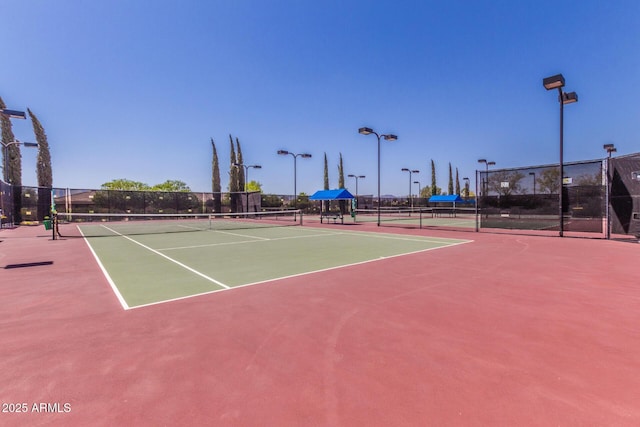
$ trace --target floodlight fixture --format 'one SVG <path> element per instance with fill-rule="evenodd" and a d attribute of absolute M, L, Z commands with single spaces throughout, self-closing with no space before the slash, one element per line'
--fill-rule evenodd
<path fill-rule="evenodd" d="M 603 148 L 607 151 L 609 159 L 611 157 L 612 153 L 617 152 L 617 150 L 614 145 L 615 144 L 605 144 L 604 143 Z"/>
<path fill-rule="evenodd" d="M 8 116 L 10 118 L 26 119 L 26 115 L 25 112 L 21 111 L 6 109 L 0 109 L 0 114 Z"/>
<path fill-rule="evenodd" d="M 543 84 L 546 90 L 551 90 L 560 88 L 564 87 L 565 83 L 565 80 L 562 74 L 558 74 L 553 76 L 549 77 L 543 79 Z"/>
<path fill-rule="evenodd" d="M 578 102 L 578 96 L 576 92 L 564 93 L 563 91 L 562 98 L 562 103 L 566 105 L 567 104 Z"/>

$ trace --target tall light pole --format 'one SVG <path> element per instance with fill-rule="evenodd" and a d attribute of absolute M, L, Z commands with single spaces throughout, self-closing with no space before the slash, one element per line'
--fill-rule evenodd
<path fill-rule="evenodd" d="M 293 153 L 286 150 L 278 150 L 277 153 L 279 155 L 291 155 L 294 159 L 294 203 L 297 207 L 297 157 L 306 158 L 310 158 L 313 156 L 308 153 Z"/>
<path fill-rule="evenodd" d="M 480 159 L 479 158 L 478 163 L 484 163 L 486 168 L 486 171 L 485 180 L 483 180 L 483 196 L 487 197 L 488 187 L 488 176 L 489 166 L 492 166 L 496 164 L 495 161 L 488 161 L 485 159 Z"/>
<path fill-rule="evenodd" d="M 377 226 L 380 226 L 381 218 L 381 207 L 380 184 L 380 143 L 381 137 L 388 141 L 397 141 L 397 136 L 393 134 L 379 134 L 370 128 L 366 127 L 362 127 L 357 131 L 361 134 L 366 135 L 374 134 L 377 138 L 377 189 L 378 207 L 377 211 L 378 216 L 377 221 Z"/>
<path fill-rule="evenodd" d="M 353 178 L 355 178 L 356 182 L 356 199 L 357 201 L 358 193 L 358 180 L 366 178 L 366 176 L 364 175 L 359 175 L 349 174 L 346 176 Z"/>
<path fill-rule="evenodd" d="M 562 73 L 543 79 L 543 85 L 546 90 L 550 90 L 557 89 L 559 94 L 560 114 L 560 119 L 559 170 L 559 237 L 563 237 L 564 224 L 563 217 L 564 195 L 563 196 L 564 181 L 563 152 L 563 115 L 564 105 L 577 102 L 578 98 L 576 92 L 565 93 L 562 88 L 564 87 L 565 81 Z"/>
<path fill-rule="evenodd" d="M 421 183 L 418 181 L 413 181 L 413 184 L 417 184 L 418 186 L 419 191 L 418 192 L 418 198 L 419 204 L 420 206 L 421 192 Z"/>
<path fill-rule="evenodd" d="M 260 165 L 245 165 L 241 163 L 234 163 L 235 168 L 236 167 L 244 167 L 245 169 L 245 178 L 244 183 L 243 190 L 246 194 L 247 207 L 246 208 L 248 213 L 249 211 L 249 195 L 247 191 L 247 184 L 249 183 L 248 174 L 248 170 L 251 168 L 257 169 L 261 169 L 263 167 Z"/>
<path fill-rule="evenodd" d="M 536 195 L 536 173 L 534 172 L 529 172 L 529 175 L 533 176 L 533 192 L 534 198 Z"/>
<path fill-rule="evenodd" d="M 412 170 L 408 168 L 402 168 L 401 171 L 410 173 L 409 174 L 409 201 L 411 209 L 413 209 L 413 198 L 411 193 L 412 181 L 412 174 L 415 173 L 419 173 L 419 170 Z"/>
<path fill-rule="evenodd" d="M 466 201 L 469 197 L 470 179 L 467 177 L 463 177 L 463 181 L 465 181 L 465 199 Z"/>
<path fill-rule="evenodd" d="M 609 207 L 610 189 L 610 178 L 609 178 L 611 163 L 611 159 L 612 153 L 617 152 L 617 150 L 613 144 L 604 144 L 603 147 L 608 153 L 608 157 L 606 165 L 606 174 L 607 178 L 606 183 L 605 201 L 606 211 L 606 239 L 610 239 L 611 230 L 610 221 L 610 211 Z"/>

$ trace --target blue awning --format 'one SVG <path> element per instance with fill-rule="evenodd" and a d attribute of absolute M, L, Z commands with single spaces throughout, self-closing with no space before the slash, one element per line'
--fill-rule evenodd
<path fill-rule="evenodd" d="M 308 198 L 311 200 L 348 200 L 356 198 L 347 190 L 343 188 L 344 189 L 324 190 L 316 191 L 313 195 Z"/>
<path fill-rule="evenodd" d="M 451 203 L 462 202 L 466 202 L 458 195 L 434 195 L 429 198 L 429 202 L 446 202 Z"/>

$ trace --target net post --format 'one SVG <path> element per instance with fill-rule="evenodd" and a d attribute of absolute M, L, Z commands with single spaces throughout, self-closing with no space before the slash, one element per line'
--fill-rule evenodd
<path fill-rule="evenodd" d="M 57 213 L 54 211 L 52 211 L 51 216 L 51 222 L 52 236 L 52 240 L 56 240 L 57 239 L 56 235 L 58 230 L 58 224 Z"/>
<path fill-rule="evenodd" d="M 299 212 L 300 216 L 300 224 L 302 227 L 303 223 L 303 215 L 302 211 Z"/>

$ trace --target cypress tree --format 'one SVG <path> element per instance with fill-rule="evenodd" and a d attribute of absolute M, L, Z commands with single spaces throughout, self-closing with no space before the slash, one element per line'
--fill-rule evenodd
<path fill-rule="evenodd" d="M 41 124 L 35 114 L 29 109 L 27 109 L 29 115 L 31 119 L 37 144 L 38 142 L 37 169 L 37 185 L 40 187 L 52 188 L 52 167 L 49 146 L 46 134 Z"/>
<path fill-rule="evenodd" d="M 324 187 L 323 185 L 324 190 L 328 190 L 330 189 L 329 184 L 328 165 L 327 156 L 325 151 L 324 156 Z"/>
<path fill-rule="evenodd" d="M 214 194 L 213 206 L 214 212 L 221 212 L 221 183 L 219 165 L 219 161 L 216 147 L 213 138 L 211 138 L 212 150 L 213 150 L 212 167 L 212 191 Z"/>
<path fill-rule="evenodd" d="M 235 164 L 237 163 L 235 149 L 232 136 L 229 134 L 230 142 L 230 160 L 229 183 L 229 187 L 231 207 L 230 207 L 232 212 L 237 212 L 238 206 L 238 168 Z"/>
<path fill-rule="evenodd" d="M 453 195 L 454 193 L 454 188 L 452 170 L 452 166 L 450 161 L 449 164 L 449 176 L 448 189 L 448 193 L 449 195 Z"/>
<path fill-rule="evenodd" d="M 246 191 L 245 182 L 245 172 L 243 158 L 240 143 L 238 138 L 236 136 L 237 154 L 237 163 L 242 165 L 238 167 L 238 191 Z"/>
<path fill-rule="evenodd" d="M 44 220 L 44 217 L 49 215 L 51 203 L 52 173 L 51 157 L 47 137 L 43 127 L 34 113 L 30 109 L 26 109 L 31 119 L 37 144 L 38 142 L 37 167 L 38 203 L 37 206 L 37 218 L 39 221 Z"/>
<path fill-rule="evenodd" d="M 21 167 L 21 155 L 19 145 L 15 144 L 7 145 L 15 141 L 15 137 L 12 131 L 12 124 L 10 118 L 5 115 L 0 115 L 0 119 L 2 131 L 2 143 L 8 148 L 2 150 L 3 154 L 4 181 L 16 186 L 22 186 L 22 181 L 21 176 L 22 172 Z M 5 109 L 6 105 L 0 96 L 0 109 Z M 5 154 L 8 158 L 4 158 Z"/>
<path fill-rule="evenodd" d="M 432 180 L 431 189 L 431 195 L 437 195 L 436 175 L 435 166 L 433 159 L 431 159 L 431 182 Z"/>
<path fill-rule="evenodd" d="M 10 119 L 7 115 L 0 114 L 0 124 L 3 144 L 8 146 L 6 149 L 2 146 L 3 162 L 3 167 L 4 181 L 14 186 L 13 192 L 13 207 L 12 212 L 3 212 L 4 215 L 9 214 L 12 222 L 18 224 L 22 221 L 21 212 L 22 201 L 21 156 L 19 145 L 15 144 L 7 145 L 16 140 L 12 130 L 12 124 Z M 6 105 L 0 96 L 0 109 L 5 109 Z"/>
<path fill-rule="evenodd" d="M 460 195 L 460 188 L 461 190 L 460 184 L 458 168 L 456 166 L 456 193 L 454 194 Z"/>

